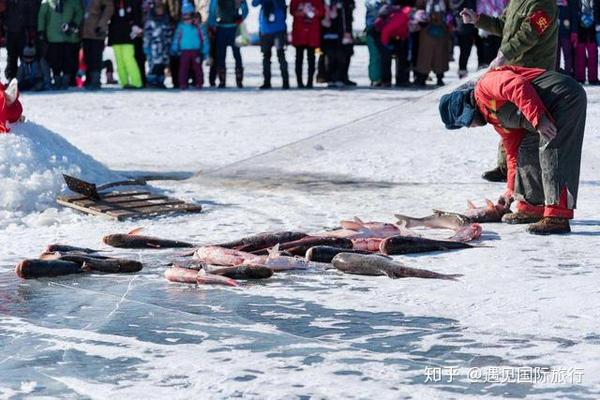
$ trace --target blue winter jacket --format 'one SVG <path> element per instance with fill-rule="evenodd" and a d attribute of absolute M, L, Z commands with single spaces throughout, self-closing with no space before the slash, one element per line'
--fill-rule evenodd
<path fill-rule="evenodd" d="M 261 11 L 259 17 L 259 30 L 261 35 L 266 35 L 279 33 L 287 31 L 286 20 L 286 12 L 287 8 L 284 0 L 252 0 L 252 5 L 255 7 L 261 6 Z"/>
<path fill-rule="evenodd" d="M 174 54 L 178 54 L 183 51 L 190 50 L 200 50 L 206 59 L 209 54 L 209 42 L 204 25 L 199 25 L 180 22 L 177 26 L 173 39 L 171 47 L 171 52 Z"/>
<path fill-rule="evenodd" d="M 209 7 L 209 11 L 208 16 L 207 23 L 209 27 L 214 28 L 218 26 L 221 27 L 236 27 L 238 24 L 223 24 L 217 22 L 218 6 L 218 0 L 210 0 Z M 241 20 L 245 20 L 248 15 L 249 11 L 247 2 L 244 0 L 242 0 L 240 4 Z"/>

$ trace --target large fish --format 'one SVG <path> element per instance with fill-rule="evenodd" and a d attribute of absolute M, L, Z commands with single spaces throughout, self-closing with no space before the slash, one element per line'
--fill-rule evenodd
<path fill-rule="evenodd" d="M 138 272 L 143 269 L 143 265 L 140 261 L 91 255 L 86 253 L 72 252 L 63 253 L 59 252 L 50 253 L 46 252 L 39 257 L 44 260 L 59 260 L 75 262 L 87 268 L 91 271 L 94 271 L 108 273 L 127 273 Z"/>
<path fill-rule="evenodd" d="M 89 272 L 87 267 L 74 262 L 61 260 L 50 260 L 28 259 L 20 262 L 16 265 L 15 272 L 20 278 L 27 279 L 46 277 L 53 277 L 78 273 Z"/>
<path fill-rule="evenodd" d="M 239 266 L 227 267 L 205 266 L 203 269 L 208 273 L 227 277 L 233 279 L 245 280 L 266 279 L 273 275 L 273 270 L 265 266 L 253 265 L 237 265 Z"/>
<path fill-rule="evenodd" d="M 346 249 L 329 246 L 314 246 L 307 251 L 305 256 L 307 260 L 322 263 L 330 263 L 336 255 L 341 253 L 364 254 L 372 254 L 371 251 L 352 249 Z M 380 251 L 378 247 L 376 251 Z"/>
<path fill-rule="evenodd" d="M 476 223 L 474 223 L 463 227 L 456 232 L 453 236 L 448 239 L 450 241 L 462 242 L 464 243 L 479 239 L 482 233 L 482 226 Z"/>
<path fill-rule="evenodd" d="M 239 286 L 235 280 L 222 276 L 207 273 L 203 270 L 198 271 L 191 269 L 175 267 L 171 267 L 165 271 L 165 278 L 172 282 L 195 284 L 220 284 L 230 286 Z"/>
<path fill-rule="evenodd" d="M 397 226 L 393 224 L 381 222 L 365 222 L 356 216 L 352 221 L 347 220 L 341 221 L 341 229 L 323 232 L 315 235 L 316 236 L 345 238 L 353 240 L 358 239 L 383 238 L 408 233 L 402 231 L 402 227 Z"/>
<path fill-rule="evenodd" d="M 202 261 L 195 259 L 189 260 L 177 260 L 172 262 L 172 266 L 174 267 L 190 269 L 198 271 L 204 269 L 207 273 L 224 276 L 234 279 L 265 279 L 270 277 L 273 275 L 273 271 L 269 268 L 264 266 L 254 265 L 219 266 L 209 265 Z"/>
<path fill-rule="evenodd" d="M 176 248 L 192 248 L 196 245 L 186 242 L 159 238 L 155 237 L 139 235 L 140 228 L 133 230 L 127 234 L 113 234 L 105 236 L 102 239 L 104 243 L 110 246 L 119 248 L 140 249 L 153 249 Z"/>
<path fill-rule="evenodd" d="M 251 252 L 271 248 L 276 245 L 298 240 L 308 236 L 306 233 L 300 232 L 285 231 L 281 232 L 266 232 L 242 238 L 238 240 L 217 245 L 218 246 L 247 252 Z"/>
<path fill-rule="evenodd" d="M 256 255 L 246 252 L 215 246 L 203 246 L 196 249 L 194 253 L 194 258 L 208 264 L 227 266 L 233 266 L 245 264 L 251 264 L 262 265 L 266 262 L 267 256 Z"/>
<path fill-rule="evenodd" d="M 501 222 L 502 216 L 505 214 L 510 212 L 510 209 L 500 204 L 495 204 L 487 198 L 486 201 L 486 206 L 480 207 L 475 206 L 472 202 L 468 201 L 468 209 L 464 214 L 473 222 L 482 223 Z"/>
<path fill-rule="evenodd" d="M 381 242 L 380 249 L 380 253 L 388 255 L 395 255 L 419 253 L 439 251 L 444 251 L 458 249 L 472 248 L 473 246 L 465 243 L 453 241 L 447 241 L 422 238 L 399 236 L 395 236 L 386 239 Z"/>
<path fill-rule="evenodd" d="M 399 214 L 395 214 L 395 216 L 398 220 L 398 224 L 401 224 L 407 228 L 418 227 L 424 227 L 436 229 L 443 229 L 458 230 L 471 223 L 470 218 L 464 215 L 436 210 L 433 210 L 433 214 L 429 216 L 420 218 L 411 217 Z"/>
<path fill-rule="evenodd" d="M 51 253 L 58 252 L 77 252 L 91 254 L 103 252 L 101 250 L 97 250 L 89 248 L 85 248 L 67 245 L 59 244 L 51 244 L 46 247 L 45 252 Z"/>
<path fill-rule="evenodd" d="M 452 275 L 442 274 L 427 270 L 406 267 L 398 262 L 376 255 L 366 255 L 346 253 L 339 253 L 332 261 L 333 266 L 344 273 L 361 275 L 380 276 L 385 275 L 393 279 L 411 277 L 431 279 L 435 279 L 456 280 L 456 278 L 462 276 L 456 274 Z"/>
<path fill-rule="evenodd" d="M 349 238 L 326 237 L 307 236 L 307 237 L 291 242 L 278 245 L 278 251 L 286 251 L 293 255 L 303 257 L 305 256 L 307 250 L 311 247 L 318 245 L 325 245 L 350 249 L 354 246 L 352 242 Z"/>

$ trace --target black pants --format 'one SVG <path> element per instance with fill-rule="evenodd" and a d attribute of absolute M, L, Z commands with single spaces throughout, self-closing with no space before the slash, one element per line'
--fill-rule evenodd
<path fill-rule="evenodd" d="M 343 56 L 341 74 L 342 72 L 341 79 L 343 83 L 349 82 L 349 70 L 352 57 L 354 55 L 353 46 L 352 44 L 342 44 L 342 50 Z"/>
<path fill-rule="evenodd" d="M 57 79 L 64 75 L 68 75 L 71 79 L 76 72 L 78 67 L 78 61 L 79 43 L 48 43 L 46 58 L 52 72 L 56 84 Z"/>
<path fill-rule="evenodd" d="M 6 77 L 9 81 L 17 76 L 18 64 L 19 58 L 21 57 L 26 40 L 26 36 L 25 32 L 11 32 L 7 31 L 6 34 L 7 62 L 7 66 L 5 72 Z"/>
<path fill-rule="evenodd" d="M 306 51 L 307 55 L 308 69 L 308 73 L 307 86 L 312 87 L 313 83 L 313 79 L 315 71 L 315 48 L 303 46 L 297 46 L 296 50 L 295 69 L 298 86 L 300 87 L 304 86 L 303 81 L 303 66 L 304 52 Z"/>
<path fill-rule="evenodd" d="M 103 66 L 103 62 L 104 40 L 87 39 L 83 39 L 83 44 L 84 58 L 87 68 L 87 73 L 94 72 L 100 72 Z"/>
<path fill-rule="evenodd" d="M 338 39 L 332 40 L 324 39 L 322 42 L 322 49 L 325 55 L 325 68 L 327 72 L 327 82 L 343 82 L 345 73 L 346 63 L 346 51 Z"/>
<path fill-rule="evenodd" d="M 381 56 L 382 83 L 390 85 L 392 80 L 391 71 L 392 58 L 395 57 L 396 61 L 395 67 L 395 74 L 396 86 L 401 86 L 409 83 L 409 74 L 410 70 L 409 61 L 409 45 L 408 40 L 392 40 L 388 46 L 384 46 L 383 44 L 378 44 Z"/>
<path fill-rule="evenodd" d="M 210 40 L 209 55 L 212 60 L 209 70 L 209 82 L 210 86 L 216 86 L 217 70 L 217 52 L 216 39 L 216 35 L 211 35 Z"/>
<path fill-rule="evenodd" d="M 261 51 L 263 55 L 263 75 L 265 83 L 270 83 L 271 77 L 271 65 L 272 47 L 276 47 L 276 52 L 279 63 L 282 78 L 283 82 L 289 84 L 288 65 L 285 56 L 285 49 L 287 40 L 286 37 L 286 31 L 273 34 L 261 35 Z"/>
<path fill-rule="evenodd" d="M 142 81 L 142 85 L 145 86 L 146 84 L 146 70 L 145 66 L 146 62 L 146 58 L 145 54 L 143 50 L 143 39 L 142 37 L 134 39 L 135 58 L 139 68 Z"/>
<path fill-rule="evenodd" d="M 466 71 L 469 58 L 470 57 L 473 45 L 477 42 L 478 35 L 476 31 L 471 31 L 463 33 L 457 34 L 458 44 L 460 50 L 459 63 L 459 71 Z"/>

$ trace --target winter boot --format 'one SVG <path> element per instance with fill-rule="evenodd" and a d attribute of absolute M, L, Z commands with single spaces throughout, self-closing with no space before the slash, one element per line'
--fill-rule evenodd
<path fill-rule="evenodd" d="M 62 77 L 61 86 L 61 90 L 68 90 L 71 82 L 71 75 L 67 74 L 64 74 Z"/>
<path fill-rule="evenodd" d="M 216 87 L 217 69 L 215 65 L 213 60 L 213 64 L 210 65 L 209 72 L 209 83 L 210 87 Z"/>
<path fill-rule="evenodd" d="M 89 80 L 87 81 L 86 82 L 86 89 L 91 90 L 98 90 L 101 88 L 100 77 L 100 71 L 90 71 L 87 76 Z"/>
<path fill-rule="evenodd" d="M 423 74 L 416 72 L 415 73 L 414 85 L 422 88 L 426 86 L 426 80 L 427 76 Z"/>
<path fill-rule="evenodd" d="M 507 180 L 507 170 L 503 168 L 499 167 L 489 171 L 486 171 L 482 176 L 483 179 L 492 182 L 506 182 Z"/>
<path fill-rule="evenodd" d="M 279 60 L 280 69 L 282 80 L 282 87 L 285 91 L 286 90 L 290 88 L 289 79 L 288 64 L 285 57 L 285 51 L 283 50 L 278 50 L 277 52 L 278 62 Z"/>
<path fill-rule="evenodd" d="M 217 74 L 219 79 L 219 83 L 218 88 L 225 88 L 226 86 L 226 70 L 225 68 L 221 68 L 217 70 Z"/>
<path fill-rule="evenodd" d="M 569 220 L 565 218 L 553 217 L 544 217 L 538 222 L 532 224 L 528 226 L 527 231 L 532 234 L 540 235 L 561 234 L 565 234 L 571 232 Z"/>
<path fill-rule="evenodd" d="M 243 67 L 238 67 L 240 68 L 236 68 L 235 72 L 236 78 L 236 82 L 237 88 L 243 88 L 243 83 L 244 71 Z"/>
<path fill-rule="evenodd" d="M 106 74 L 106 84 L 118 84 L 118 81 L 114 79 L 114 76 L 112 71 L 107 71 Z"/>
<path fill-rule="evenodd" d="M 539 222 L 544 216 L 520 212 L 515 212 L 513 213 L 505 214 L 502 218 L 502 222 L 509 224 L 530 224 Z"/>
<path fill-rule="evenodd" d="M 436 86 L 440 87 L 445 85 L 444 81 L 443 80 L 444 76 L 443 72 L 442 74 L 436 74 L 437 81 Z"/>

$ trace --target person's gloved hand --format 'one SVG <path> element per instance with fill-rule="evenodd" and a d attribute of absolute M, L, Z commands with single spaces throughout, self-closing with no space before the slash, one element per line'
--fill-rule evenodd
<path fill-rule="evenodd" d="M 505 65 L 507 62 L 507 60 L 503 53 L 500 51 L 498 51 L 498 53 L 496 57 L 490 64 L 489 68 L 491 69 L 499 67 Z"/>
<path fill-rule="evenodd" d="M 536 129 L 542 137 L 549 141 L 555 138 L 557 134 L 557 129 L 555 125 L 545 113 L 540 120 L 538 125 Z"/>
<path fill-rule="evenodd" d="M 571 44 L 573 47 L 577 46 L 578 42 L 578 33 L 574 32 L 573 31 L 570 35 L 570 40 Z"/>
<path fill-rule="evenodd" d="M 476 24 L 479 18 L 478 14 L 473 10 L 468 8 L 464 8 L 460 13 L 460 17 L 461 15 L 464 24 Z"/>

